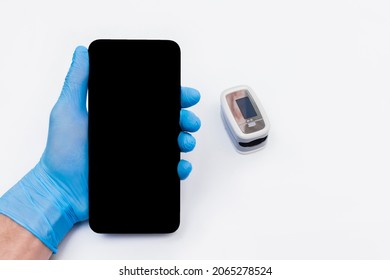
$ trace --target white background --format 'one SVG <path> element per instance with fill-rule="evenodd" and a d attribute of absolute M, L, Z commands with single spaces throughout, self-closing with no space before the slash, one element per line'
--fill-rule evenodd
<path fill-rule="evenodd" d="M 175 234 L 164 236 L 104 236 L 93 233 L 86 223 L 78 224 L 61 244 L 56 259 L 390 259 L 390 130 L 390 3 L 384 0 L 272 1 L 208 1 L 204 0 L 190 1 L 3 1 L 0 6 L 0 195 L 12 186 L 38 161 L 45 146 L 50 111 L 58 97 L 75 47 L 88 44 L 97 38 L 163 38 L 175 40 L 182 48 L 182 85 L 197 88 L 202 94 L 201 101 L 191 109 L 202 119 L 202 128 L 196 133 L 197 145 L 195 151 L 182 155 L 193 163 L 193 171 L 189 178 L 182 182 L 182 221 L 180 229 Z M 241 155 L 235 151 L 222 124 L 219 112 L 219 95 L 225 89 L 240 84 L 251 85 L 267 111 L 271 126 L 268 144 L 264 149 L 250 155 Z M 150 167 L 149 174 L 158 174 L 158 167 Z"/>

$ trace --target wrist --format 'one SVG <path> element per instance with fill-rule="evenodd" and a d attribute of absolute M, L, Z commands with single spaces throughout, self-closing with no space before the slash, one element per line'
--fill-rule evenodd
<path fill-rule="evenodd" d="M 0 259 L 4 260 L 31 259 L 40 259 L 42 260 L 51 258 L 52 251 L 46 246 L 35 236 L 30 232 L 24 228 L 8 217 L 0 214 Z"/>
<path fill-rule="evenodd" d="M 56 253 L 58 245 L 73 226 L 75 222 L 74 214 L 72 208 L 69 206 L 59 190 L 61 183 L 52 179 L 46 171 L 40 162 L 14 186 L 0 198 L 0 213 L 4 214 L 29 231 L 34 235 L 54 253 Z"/>

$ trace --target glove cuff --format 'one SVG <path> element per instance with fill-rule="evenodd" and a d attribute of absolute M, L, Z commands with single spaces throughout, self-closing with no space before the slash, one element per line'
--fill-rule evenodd
<path fill-rule="evenodd" d="M 73 226 L 75 222 L 74 214 L 72 208 L 68 206 L 62 198 L 61 194 L 56 186 L 59 182 L 54 182 L 43 169 L 40 163 L 39 163 L 15 185 L 0 198 L 0 213 L 6 215 L 17 223 L 25 228 L 33 234 L 45 244 L 53 253 L 57 253 L 58 245 Z"/>

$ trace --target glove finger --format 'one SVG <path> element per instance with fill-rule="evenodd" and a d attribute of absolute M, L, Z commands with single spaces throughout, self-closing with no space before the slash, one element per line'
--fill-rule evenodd
<path fill-rule="evenodd" d="M 192 170 L 192 164 L 188 161 L 183 159 L 179 161 L 177 169 L 180 180 L 183 180 L 187 178 L 190 174 Z"/>
<path fill-rule="evenodd" d="M 179 136 L 178 137 L 178 142 L 181 152 L 189 152 L 193 150 L 195 148 L 196 144 L 196 140 L 190 133 L 186 132 L 180 132 Z"/>
<path fill-rule="evenodd" d="M 86 108 L 86 99 L 88 83 L 89 67 L 89 62 L 88 49 L 83 46 L 78 46 L 75 50 L 73 54 L 72 63 L 67 74 L 62 90 L 60 97 L 60 99 L 67 99 L 71 101 L 76 105 L 83 109 Z"/>
<path fill-rule="evenodd" d="M 185 87 L 181 87 L 181 104 L 182 108 L 187 108 L 192 106 L 198 103 L 200 99 L 201 95 L 200 95 L 199 91 L 193 88 Z"/>
<path fill-rule="evenodd" d="M 192 112 L 188 110 L 182 109 L 181 108 L 180 115 L 180 125 L 182 130 L 184 131 L 195 132 L 199 130 L 201 126 L 201 122 L 199 118 Z"/>

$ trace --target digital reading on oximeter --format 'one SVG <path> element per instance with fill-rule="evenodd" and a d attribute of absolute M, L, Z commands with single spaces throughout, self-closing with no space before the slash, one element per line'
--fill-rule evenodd
<path fill-rule="evenodd" d="M 235 146 L 240 153 L 248 153 L 258 150 L 264 146 L 268 135 L 270 125 L 264 109 L 254 91 L 248 86 L 241 85 L 223 91 L 221 95 L 221 112 L 223 121 L 228 132 Z"/>

